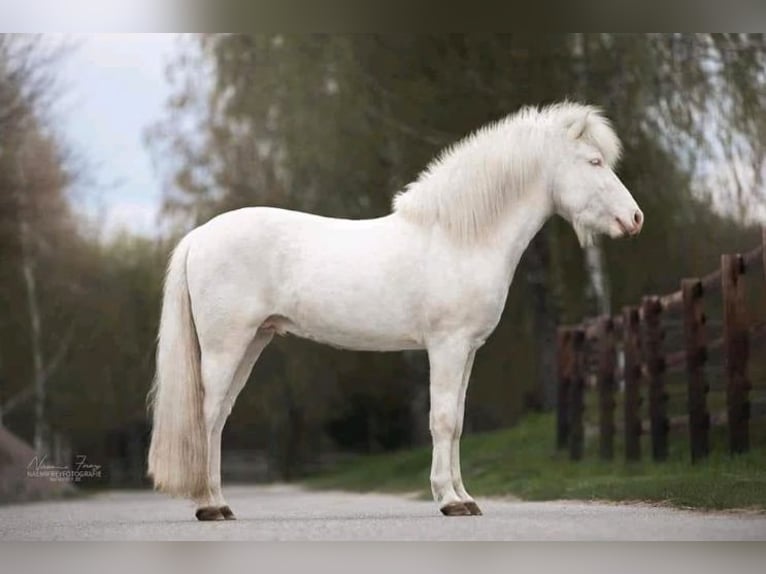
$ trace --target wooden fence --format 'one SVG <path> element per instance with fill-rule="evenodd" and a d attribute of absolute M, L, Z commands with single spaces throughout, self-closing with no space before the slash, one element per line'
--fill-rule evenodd
<path fill-rule="evenodd" d="M 617 427 L 615 416 L 618 387 L 622 387 L 622 421 L 625 460 L 633 461 L 641 458 L 641 437 L 644 426 L 642 413 L 643 395 L 648 397 L 648 429 L 651 439 L 652 458 L 659 462 L 668 457 L 670 421 L 667 410 L 668 395 L 665 377 L 671 370 L 686 370 L 686 404 L 691 460 L 695 462 L 709 455 L 711 419 L 707 397 L 710 386 L 706 378 L 706 365 L 710 352 L 722 350 L 725 379 L 726 417 L 730 453 L 740 453 L 748 450 L 750 413 L 748 370 L 750 340 L 766 334 L 766 322 L 754 322 L 748 312 L 745 292 L 747 268 L 762 261 L 764 278 L 754 278 L 766 287 L 766 227 L 762 232 L 762 244 L 746 254 L 722 254 L 720 268 L 703 277 L 682 279 L 679 291 L 660 296 L 645 296 L 639 305 L 626 306 L 619 315 L 590 318 L 579 324 L 559 327 L 557 341 L 558 361 L 557 448 L 568 449 L 571 460 L 582 459 L 585 448 L 585 384 L 590 381 L 597 391 L 599 456 L 607 460 L 614 458 Z M 666 350 L 664 316 L 673 311 L 681 311 L 682 349 Z M 709 327 L 705 311 L 706 300 L 709 305 L 718 290 L 722 307 L 721 336 L 709 340 Z"/>

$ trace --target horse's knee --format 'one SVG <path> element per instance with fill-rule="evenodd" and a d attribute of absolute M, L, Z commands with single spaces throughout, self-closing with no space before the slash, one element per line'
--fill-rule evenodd
<path fill-rule="evenodd" d="M 452 409 L 439 409 L 437 410 L 432 410 L 430 418 L 430 427 L 431 433 L 434 439 L 447 438 L 454 438 L 457 427 L 457 413 Z"/>

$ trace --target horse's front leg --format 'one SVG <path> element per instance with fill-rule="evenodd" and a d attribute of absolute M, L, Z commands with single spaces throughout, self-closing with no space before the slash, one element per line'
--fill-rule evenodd
<path fill-rule="evenodd" d="M 469 353 L 463 373 L 462 381 L 460 391 L 458 395 L 457 420 L 457 424 L 451 447 L 451 466 L 453 485 L 460 500 L 473 515 L 481 515 L 482 513 L 480 509 L 474 500 L 465 489 L 462 478 L 460 458 L 460 441 L 462 434 L 464 418 L 466 393 L 475 356 L 476 350 L 474 349 Z"/>
<path fill-rule="evenodd" d="M 453 478 L 453 443 L 458 429 L 460 398 L 466 368 L 473 350 L 466 340 L 448 339 L 429 346 L 428 351 L 430 366 L 430 427 L 433 443 L 433 453 L 430 479 L 433 496 L 443 514 L 449 516 L 461 516 L 470 515 L 471 511 L 461 499 L 456 490 Z"/>

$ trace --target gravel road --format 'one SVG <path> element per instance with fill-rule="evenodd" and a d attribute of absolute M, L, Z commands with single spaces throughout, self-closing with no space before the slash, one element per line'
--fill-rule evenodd
<path fill-rule="evenodd" d="M 110 492 L 79 499 L 0 506 L 0 540 L 388 540 L 766 540 L 766 515 L 751 513 L 714 513 L 683 511 L 647 505 L 622 505 L 565 501 L 547 502 L 521 502 L 509 500 L 479 499 L 485 516 L 443 518 L 432 503 L 400 495 L 366 494 L 309 491 L 293 486 L 234 486 L 226 489 L 227 499 L 239 520 L 201 523 L 196 521 L 191 503 L 172 499 L 150 491 Z"/>

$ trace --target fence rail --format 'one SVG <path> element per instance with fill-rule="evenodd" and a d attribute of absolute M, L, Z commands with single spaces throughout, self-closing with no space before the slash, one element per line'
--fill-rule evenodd
<path fill-rule="evenodd" d="M 698 461 L 709 455 L 711 418 L 707 397 L 710 385 L 706 377 L 706 364 L 712 351 L 723 349 L 729 446 L 731 454 L 748 451 L 750 411 L 748 369 L 751 342 L 766 335 L 766 321 L 755 322 L 748 311 L 746 297 L 746 271 L 761 260 L 766 280 L 766 227 L 760 245 L 743 254 L 722 254 L 720 268 L 702 277 L 681 279 L 679 290 L 665 295 L 650 295 L 643 297 L 640 304 L 624 307 L 619 315 L 592 317 L 579 324 L 559 327 L 557 340 L 558 362 L 557 448 L 568 449 L 571 460 L 580 460 L 584 455 L 585 427 L 584 418 L 586 381 L 593 379 L 598 395 L 599 456 L 607 460 L 614 458 L 616 398 L 619 384 L 623 387 L 624 457 L 628 460 L 640 460 L 641 454 L 643 387 L 647 391 L 649 428 L 652 458 L 659 462 L 668 457 L 670 424 L 666 378 L 671 371 L 685 369 L 689 441 L 692 462 Z M 705 304 L 711 294 L 720 291 L 723 311 L 722 332 L 720 336 L 710 340 Z M 666 314 L 672 311 L 681 311 L 682 349 L 666 350 Z"/>

